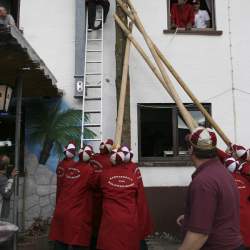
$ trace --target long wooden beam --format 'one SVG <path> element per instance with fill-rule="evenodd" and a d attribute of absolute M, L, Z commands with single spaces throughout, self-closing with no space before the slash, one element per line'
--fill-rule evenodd
<path fill-rule="evenodd" d="M 126 94 L 128 78 L 129 64 L 130 51 L 131 47 L 131 42 L 129 38 L 127 38 L 125 53 L 123 65 L 123 70 L 121 84 L 120 94 L 118 110 L 116 126 L 115 138 L 114 143 L 114 147 L 116 148 L 120 147 L 121 143 L 122 134 L 123 126 L 124 114 L 126 98 Z M 132 23 L 130 23 L 129 26 L 129 31 L 131 34 L 132 30 Z"/>
<path fill-rule="evenodd" d="M 231 141 L 226 135 L 220 127 L 211 116 L 196 97 L 192 92 L 188 86 L 173 67 L 171 64 L 164 55 L 159 49 L 156 45 L 157 44 L 153 43 L 155 49 L 161 60 L 168 69 L 172 74 L 179 84 L 187 94 L 201 112 L 206 118 L 207 120 L 212 126 L 220 136 L 225 143 L 229 146 L 231 145 Z M 137 23 L 135 18 L 133 14 L 134 8 L 131 2 L 132 1 L 128 1 L 128 4 L 132 11 L 129 11 L 126 5 L 120 0 L 116 0 L 120 6 L 130 19 L 134 22 L 136 26 L 139 30 L 141 33 L 140 27 Z"/>
<path fill-rule="evenodd" d="M 168 91 L 171 96 L 175 102 L 184 120 L 191 131 L 193 131 L 198 125 L 186 108 L 182 102 L 169 77 L 168 76 L 166 71 L 154 47 L 153 43 L 151 39 L 146 32 L 136 12 L 132 6 L 131 2 L 128 0 L 129 5 L 131 9 L 133 17 L 134 17 L 134 21 L 139 28 L 138 28 L 140 32 L 141 32 L 148 47 L 159 69 L 163 79 L 165 83 L 168 87 Z"/>

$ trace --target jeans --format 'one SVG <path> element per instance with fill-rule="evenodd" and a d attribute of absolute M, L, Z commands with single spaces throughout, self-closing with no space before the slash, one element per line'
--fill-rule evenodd
<path fill-rule="evenodd" d="M 110 4 L 108 0 L 89 0 L 88 3 L 88 23 L 90 28 L 93 28 L 96 18 L 96 9 L 97 5 L 101 5 L 103 9 L 104 17 L 104 22 L 106 22 L 106 21 L 110 6 Z"/>

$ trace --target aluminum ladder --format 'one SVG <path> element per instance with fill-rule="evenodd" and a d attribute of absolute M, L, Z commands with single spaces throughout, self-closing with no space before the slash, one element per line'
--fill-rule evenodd
<path fill-rule="evenodd" d="M 85 48 L 84 77 L 82 93 L 82 116 L 81 139 L 81 147 L 85 144 L 90 144 L 96 149 L 99 145 L 102 140 L 102 110 L 103 104 L 102 100 L 103 74 L 103 32 L 104 34 L 103 26 L 104 22 L 103 17 L 103 8 L 98 6 L 96 13 L 96 25 L 102 24 L 100 30 L 93 30 L 92 32 L 88 32 L 88 10 L 86 16 L 86 35 Z M 90 130 L 97 135 L 93 138 L 88 138 L 86 135 L 86 128 Z"/>

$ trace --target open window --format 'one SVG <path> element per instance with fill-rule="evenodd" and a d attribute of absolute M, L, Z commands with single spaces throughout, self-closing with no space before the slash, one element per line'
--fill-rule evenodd
<path fill-rule="evenodd" d="M 20 4 L 20 0 L 0 0 L 0 4 L 6 7 L 7 11 L 12 15 L 15 20 L 17 27 L 19 26 L 19 16 Z"/>
<path fill-rule="evenodd" d="M 138 104 L 138 114 L 139 136 L 139 162 L 152 161 L 162 161 L 166 162 L 175 160 L 180 162 L 187 161 L 188 156 L 187 147 L 185 140 L 185 136 L 189 133 L 189 131 L 175 104 Z M 202 126 L 209 127 L 209 125 L 202 113 L 192 104 L 185 104 L 185 105 L 199 125 Z M 207 111 L 211 113 L 211 104 L 203 104 Z"/>
<path fill-rule="evenodd" d="M 223 31 L 217 31 L 216 24 L 215 0 L 167 0 L 168 22 L 168 29 L 163 31 L 166 33 L 173 33 L 194 34 L 215 35 L 221 35 Z"/>

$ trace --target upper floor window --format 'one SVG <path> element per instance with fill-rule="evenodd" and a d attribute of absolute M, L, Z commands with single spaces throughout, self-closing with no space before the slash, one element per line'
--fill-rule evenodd
<path fill-rule="evenodd" d="M 214 34 L 220 35 L 223 32 L 219 31 L 216 31 L 215 8 L 214 0 L 167 0 L 168 12 L 168 30 L 163 31 L 166 33 L 174 33 L 172 32 L 183 33 Z"/>

